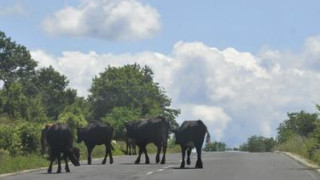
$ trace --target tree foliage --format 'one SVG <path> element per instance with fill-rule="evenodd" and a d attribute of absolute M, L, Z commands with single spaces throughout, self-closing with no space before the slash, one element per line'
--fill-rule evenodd
<path fill-rule="evenodd" d="M 262 136 L 258 136 L 254 135 L 254 136 L 249 137 L 246 143 L 242 144 L 239 148 L 240 151 L 259 152 L 272 152 L 276 144 L 276 141 L 272 138 L 267 138 Z"/>
<path fill-rule="evenodd" d="M 224 142 L 220 142 L 216 141 L 212 143 L 207 143 L 204 149 L 206 151 L 225 151 L 227 148 L 225 143 Z"/>
<path fill-rule="evenodd" d="M 12 83 L 18 80 L 28 77 L 33 74 L 35 73 L 35 67 L 37 66 L 37 62 L 31 58 L 31 56 L 28 50 L 24 46 L 20 45 L 15 42 L 10 39 L 12 38 L 6 37 L 6 36 L 4 32 L 0 31 L 0 80 L 3 81 L 5 89 L 6 89 L 7 91 L 11 84 Z"/>
<path fill-rule="evenodd" d="M 59 115 L 64 109 L 66 107 L 74 102 L 75 102 L 76 96 L 76 91 L 71 89 L 67 89 L 67 86 L 69 82 L 66 77 L 58 72 L 51 66 L 47 67 L 49 68 L 41 68 L 37 73 L 36 80 L 35 78 L 34 82 L 39 89 L 39 91 L 41 94 L 42 98 L 42 102 L 45 107 L 47 114 L 47 116 L 53 119 L 53 120 L 57 120 L 57 119 Z"/>
<path fill-rule="evenodd" d="M 169 122 L 172 126 L 176 126 L 175 118 L 180 114 L 180 110 L 171 109 L 167 108 L 171 105 L 171 100 L 166 96 L 164 90 L 160 88 L 158 84 L 153 81 L 153 71 L 147 66 L 141 67 L 137 63 L 132 65 L 127 65 L 120 67 L 109 67 L 97 77 L 94 78 L 90 90 L 89 100 L 91 104 L 93 119 L 99 120 L 112 112 L 115 107 L 119 107 L 136 112 L 140 112 L 139 117 L 150 117 L 158 115 L 162 115 L 166 117 Z"/>
<path fill-rule="evenodd" d="M 318 114 L 316 113 L 307 113 L 303 111 L 299 111 L 301 112 L 288 113 L 288 119 L 281 123 L 278 128 L 278 137 L 277 137 L 279 142 L 282 143 L 286 141 L 290 138 L 295 134 L 296 134 L 307 137 L 311 135 L 311 134 L 317 127 L 318 122 L 319 124 Z"/>
<path fill-rule="evenodd" d="M 102 121 L 105 122 L 109 123 L 114 129 L 114 137 L 115 139 L 119 139 L 123 138 L 124 134 L 123 129 L 124 131 L 125 125 L 124 127 L 125 122 L 130 121 L 134 121 L 139 119 L 140 117 L 141 112 L 138 109 L 132 110 L 126 107 L 115 107 L 109 114 L 102 118 Z"/>

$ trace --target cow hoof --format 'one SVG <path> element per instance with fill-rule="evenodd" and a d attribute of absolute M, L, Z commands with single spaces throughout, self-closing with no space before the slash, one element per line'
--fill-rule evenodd
<path fill-rule="evenodd" d="M 161 164 L 165 164 L 165 160 L 164 162 L 162 159 Z"/>
<path fill-rule="evenodd" d="M 135 161 L 135 164 L 139 164 L 141 162 L 139 161 Z"/>
<path fill-rule="evenodd" d="M 61 173 L 61 170 L 58 170 L 57 173 Z"/>
<path fill-rule="evenodd" d="M 110 159 L 110 162 L 108 163 L 113 164 L 113 159 Z"/>
<path fill-rule="evenodd" d="M 202 163 L 197 163 L 195 167 L 196 168 L 203 168 L 203 167 Z"/>
<path fill-rule="evenodd" d="M 182 169 L 186 167 L 183 165 L 180 166 L 181 170 Z"/>
<path fill-rule="evenodd" d="M 150 161 L 146 161 L 145 164 L 150 164 Z"/>
<path fill-rule="evenodd" d="M 67 173 L 70 173 L 70 170 L 66 170 Z"/>
<path fill-rule="evenodd" d="M 102 164 L 106 164 L 106 161 L 103 161 Z"/>
<path fill-rule="evenodd" d="M 52 170 L 47 170 L 47 173 L 50 174 L 52 173 Z"/>
<path fill-rule="evenodd" d="M 191 161 L 189 160 L 187 160 L 187 165 L 190 165 L 191 163 Z"/>

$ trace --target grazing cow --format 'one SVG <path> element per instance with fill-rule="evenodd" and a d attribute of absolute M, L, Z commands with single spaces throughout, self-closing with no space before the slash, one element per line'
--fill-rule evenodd
<path fill-rule="evenodd" d="M 184 121 L 181 126 L 177 129 L 173 131 L 175 134 L 176 142 L 174 143 L 179 144 L 180 144 L 182 152 L 182 160 L 180 168 L 184 168 L 185 166 L 185 153 L 187 150 L 187 163 L 188 165 L 192 162 L 190 162 L 190 157 L 191 151 L 195 146 L 197 153 L 197 160 L 195 168 L 203 168 L 203 166 L 201 158 L 201 151 L 205 136 L 207 132 L 207 136 L 206 141 L 208 144 L 210 141 L 210 135 L 205 124 L 200 120 L 196 120 L 198 121 Z"/>
<path fill-rule="evenodd" d="M 102 162 L 102 165 L 106 163 L 107 156 L 109 153 L 110 159 L 109 161 L 111 165 L 113 162 L 112 152 L 111 151 L 113 148 L 111 144 L 112 137 L 113 133 L 113 128 L 108 124 L 104 124 L 100 122 L 91 122 L 87 127 L 83 128 L 78 128 L 77 131 L 77 143 L 81 143 L 83 140 L 87 148 L 88 154 L 88 164 L 91 164 L 91 154 L 93 149 L 96 145 L 100 145 L 104 144 L 106 148 L 105 156 Z"/>
<path fill-rule="evenodd" d="M 80 155 L 79 154 L 79 149 L 73 147 L 72 132 L 70 128 L 67 124 L 62 124 L 58 123 L 53 125 L 49 127 L 45 133 L 46 133 L 46 140 L 50 148 L 50 164 L 48 169 L 48 173 L 52 173 L 52 164 L 57 157 L 58 161 L 58 166 L 57 173 L 61 173 L 61 153 L 63 153 L 63 158 L 65 162 L 65 168 L 66 172 L 70 172 L 70 170 L 68 164 L 68 157 L 72 163 L 76 166 L 79 166 L 80 164 L 76 154 Z"/>
<path fill-rule="evenodd" d="M 125 126 L 127 130 L 126 135 L 126 137 L 131 138 L 135 140 L 136 144 L 139 148 L 139 153 L 135 163 L 138 164 L 140 163 L 141 154 L 145 152 L 145 163 L 148 164 L 150 163 L 149 158 L 147 152 L 146 145 L 150 143 L 154 143 L 157 146 L 156 163 L 159 163 L 160 159 L 160 156 L 161 148 L 163 148 L 163 156 L 161 162 L 161 164 L 165 164 L 165 156 L 167 147 L 167 143 L 169 126 L 165 119 L 163 117 L 159 116 L 157 117 L 145 120 L 134 121 L 126 122 Z"/>
<path fill-rule="evenodd" d="M 128 155 L 136 155 L 136 143 L 134 139 L 132 138 L 130 138 L 126 137 L 125 140 L 126 146 L 126 150 L 125 154 Z"/>

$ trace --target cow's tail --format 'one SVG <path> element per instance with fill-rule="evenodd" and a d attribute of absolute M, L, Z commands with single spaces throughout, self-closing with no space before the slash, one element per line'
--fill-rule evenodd
<path fill-rule="evenodd" d="M 206 139 L 206 143 L 209 144 L 211 140 L 211 137 L 209 131 L 207 129 L 206 133 L 207 133 Z"/>
<path fill-rule="evenodd" d="M 111 150 L 114 151 L 115 150 L 112 144 L 110 143 Z"/>
<path fill-rule="evenodd" d="M 74 166 L 80 166 L 80 163 L 74 152 L 72 148 L 67 152 L 67 155 L 70 160 Z"/>

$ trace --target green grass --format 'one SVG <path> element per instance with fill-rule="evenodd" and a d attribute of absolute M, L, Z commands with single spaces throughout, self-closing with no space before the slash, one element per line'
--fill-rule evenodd
<path fill-rule="evenodd" d="M 307 159 L 312 162 L 316 163 L 316 164 L 320 165 L 320 151 L 318 150 L 317 149 L 318 146 L 317 141 L 315 138 L 310 138 L 302 137 L 297 135 L 295 136 L 294 136 L 284 143 L 280 144 L 276 146 L 275 150 L 289 152 L 300 155 L 301 156 Z"/>
<path fill-rule="evenodd" d="M 25 156 L 5 157 L 1 159 L 0 160 L 0 174 L 9 173 L 22 170 L 31 169 L 42 167 L 44 167 L 48 165 L 48 161 L 40 155 L 33 154 L 31 155 Z"/>

